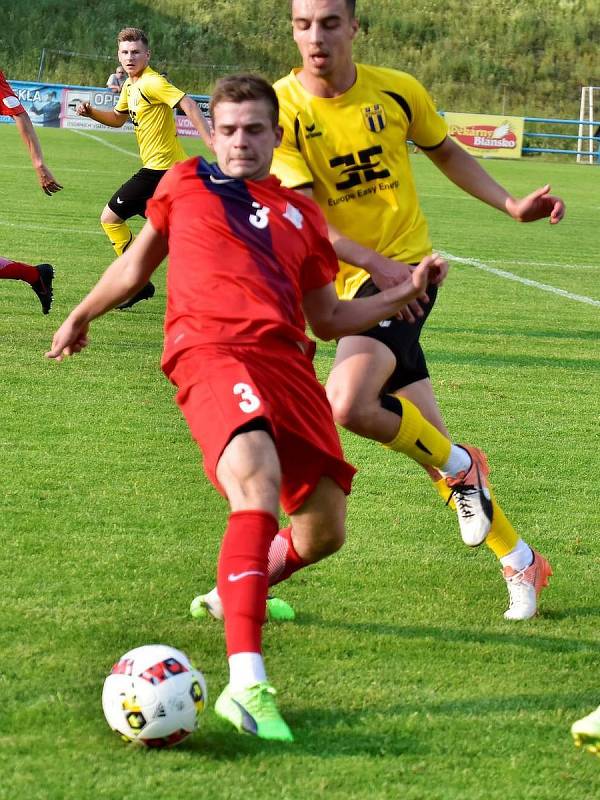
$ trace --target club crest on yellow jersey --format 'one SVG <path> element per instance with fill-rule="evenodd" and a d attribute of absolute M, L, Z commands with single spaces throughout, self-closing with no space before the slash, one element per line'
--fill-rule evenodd
<path fill-rule="evenodd" d="M 386 123 L 385 108 L 380 104 L 377 103 L 366 106 L 362 106 L 361 109 L 364 123 L 367 129 L 371 132 L 381 132 L 385 127 Z"/>

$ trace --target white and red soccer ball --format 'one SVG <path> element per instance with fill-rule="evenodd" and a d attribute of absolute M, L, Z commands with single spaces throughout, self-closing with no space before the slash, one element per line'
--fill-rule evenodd
<path fill-rule="evenodd" d="M 207 692 L 205 680 L 201 672 L 192 665 L 185 653 L 169 646 L 157 644 L 138 647 L 124 654 L 113 667 L 104 684 L 102 696 L 103 711 L 110 727 L 126 741 L 139 743 L 149 747 L 166 747 L 179 743 L 197 729 L 199 716 L 204 709 L 207 701 Z"/>

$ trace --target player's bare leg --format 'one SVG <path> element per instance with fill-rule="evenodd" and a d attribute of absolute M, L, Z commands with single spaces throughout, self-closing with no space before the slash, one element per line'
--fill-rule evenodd
<path fill-rule="evenodd" d="M 121 255 L 129 248 L 135 237 L 126 221 L 118 216 L 107 204 L 101 215 L 100 222 L 117 256 Z M 121 310 L 128 308 L 143 300 L 152 298 L 155 293 L 155 288 L 153 282 L 148 282 L 136 295 L 118 306 L 116 307 Z"/>
<path fill-rule="evenodd" d="M 346 496 L 337 483 L 325 475 L 320 480 L 312 494 L 290 518 L 291 525 L 277 533 L 270 546 L 268 559 L 269 587 L 282 582 L 299 570 L 337 552 L 345 541 Z M 192 617 L 199 618 L 209 615 L 222 621 L 224 615 L 222 603 L 216 587 L 210 592 L 195 598 L 191 606 Z M 268 597 L 267 602 L 267 620 L 288 621 L 294 619 L 295 613 L 290 604 L 278 597 Z"/>
<path fill-rule="evenodd" d="M 502 563 L 509 593 L 511 606 L 506 615 L 506 619 L 526 619 L 536 613 L 538 591 L 532 584 L 525 603 L 525 592 L 507 579 L 515 572 L 527 576 L 526 570 L 534 561 L 533 551 L 518 535 L 496 502 L 487 485 L 487 464 L 483 452 L 467 446 L 455 449 L 443 474 L 439 465 L 425 463 L 418 452 L 408 452 L 403 445 L 395 447 L 393 441 L 398 431 L 398 412 L 390 413 L 394 408 L 393 398 L 381 397 L 381 388 L 392 373 L 396 363 L 394 355 L 384 344 L 368 337 L 345 337 L 339 343 L 335 361 L 327 385 L 328 396 L 338 423 L 358 434 L 387 444 L 408 454 L 424 467 L 443 499 L 457 510 L 463 540 L 472 546 L 485 541 Z M 395 392 L 395 397 L 407 399 L 434 428 L 449 440 L 449 435 L 438 407 L 430 380 L 425 379 L 413 383 Z M 468 459 L 462 466 L 460 449 L 467 452 Z"/>

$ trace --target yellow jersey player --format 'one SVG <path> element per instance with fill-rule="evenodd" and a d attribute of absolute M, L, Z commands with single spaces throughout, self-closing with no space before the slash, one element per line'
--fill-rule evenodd
<path fill-rule="evenodd" d="M 546 217 L 556 224 L 564 215 L 564 205 L 546 186 L 521 199 L 514 199 L 483 170 L 476 160 L 451 141 L 427 91 L 415 78 L 403 72 L 353 63 L 352 46 L 358 30 L 354 0 L 291 0 L 293 33 L 303 64 L 275 84 L 281 109 L 280 122 L 284 130 L 282 145 L 276 150 L 272 169 L 285 185 L 312 195 L 325 213 L 340 266 L 337 288 L 342 298 L 371 296 L 405 278 L 415 264 L 432 250 L 426 220 L 420 208 L 408 158 L 407 139 L 412 140 L 450 180 L 467 192 L 517 220 L 526 222 Z M 508 619 L 527 619 L 536 613 L 539 593 L 551 574 L 550 564 L 519 537 L 490 492 L 486 455 L 475 447 L 453 445 L 436 402 L 419 336 L 436 298 L 437 286 L 428 287 L 429 302 L 410 304 L 398 318 L 392 318 L 359 335 L 342 337 L 326 388 L 337 422 L 347 429 L 406 454 L 424 466 L 442 497 L 456 509 L 462 538 L 471 547 L 485 542 L 501 561 L 511 603 L 504 616 Z"/>
<path fill-rule="evenodd" d="M 133 124 L 143 167 L 118 189 L 104 208 L 101 217 L 101 223 L 118 257 L 129 247 L 134 238 L 126 220 L 135 215 L 145 216 L 146 203 L 152 196 L 162 176 L 173 164 L 185 160 L 187 156 L 177 136 L 173 111 L 176 107 L 181 109 L 193 124 L 205 143 L 210 147 L 210 131 L 195 101 L 149 66 L 150 53 L 147 35 L 140 28 L 127 27 L 118 34 L 118 60 L 128 76 L 123 86 L 117 103 L 113 110 L 106 111 L 92 107 L 88 102 L 77 106 L 77 113 L 111 127 L 121 127 L 129 118 Z M 123 310 L 142 300 L 151 298 L 156 290 L 150 282 L 133 297 L 119 306 Z"/>

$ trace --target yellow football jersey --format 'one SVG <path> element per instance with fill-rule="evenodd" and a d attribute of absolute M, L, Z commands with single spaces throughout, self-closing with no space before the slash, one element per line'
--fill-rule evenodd
<path fill-rule="evenodd" d="M 162 76 L 148 66 L 134 83 L 128 78 L 124 84 L 115 111 L 129 114 L 134 127 L 143 166 L 150 169 L 165 170 L 169 168 L 175 163 L 186 159 L 187 155 L 177 137 L 173 109 L 178 102 L 184 97 L 185 93 L 178 89 Z"/>
<path fill-rule="evenodd" d="M 357 79 L 349 90 L 335 98 L 316 97 L 304 89 L 297 77 L 297 68 L 274 85 L 280 104 L 280 123 L 284 129 L 283 143 L 275 151 L 272 169 L 286 187 L 312 186 L 314 198 L 331 224 L 345 235 L 385 256 L 413 264 L 432 251 L 427 222 L 420 208 L 409 160 L 407 138 L 423 149 L 433 149 L 443 142 L 447 134 L 446 124 L 436 111 L 432 99 L 420 82 L 409 74 L 390 69 L 357 64 Z M 364 270 L 341 261 L 336 287 L 340 297 L 351 298 L 369 276 Z"/>

